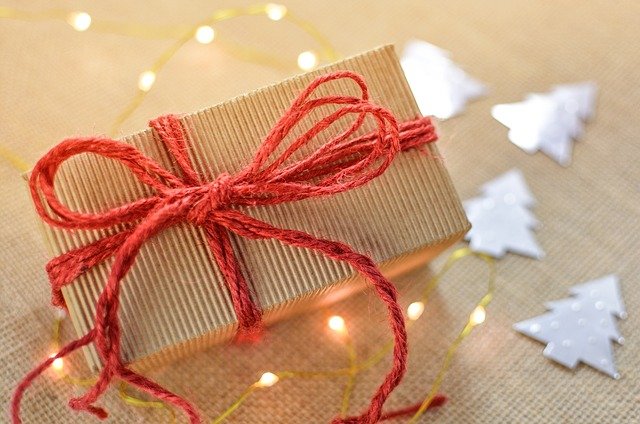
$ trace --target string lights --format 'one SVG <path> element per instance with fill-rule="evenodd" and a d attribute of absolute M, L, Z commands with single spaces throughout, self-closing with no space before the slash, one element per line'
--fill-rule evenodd
<path fill-rule="evenodd" d="M 297 62 L 299 68 L 305 71 L 309 71 L 314 69 L 318 64 L 318 60 L 317 56 L 314 52 L 310 51 L 305 51 L 300 53 L 298 57 Z"/>
<path fill-rule="evenodd" d="M 67 22 L 71 25 L 74 30 L 81 32 L 86 31 L 91 26 L 92 20 L 91 16 L 85 12 L 70 12 L 67 18 Z"/>
<path fill-rule="evenodd" d="M 259 387 L 264 388 L 270 387 L 277 383 L 279 381 L 279 377 L 275 374 L 271 372 L 265 372 L 260 378 L 258 382 L 256 383 Z"/>
<path fill-rule="evenodd" d="M 420 318 L 424 312 L 425 306 L 423 302 L 418 301 L 410 304 L 407 309 L 407 316 L 409 320 L 414 321 Z"/>
<path fill-rule="evenodd" d="M 141 73 L 138 80 L 138 88 L 144 92 L 148 92 L 151 88 L 156 80 L 156 76 L 155 72 L 151 71 L 146 71 Z"/>
<path fill-rule="evenodd" d="M 215 36 L 215 30 L 211 26 L 207 25 L 203 25 L 198 27 L 195 33 L 195 38 L 199 43 L 204 44 L 210 44 L 214 40 Z"/>
<path fill-rule="evenodd" d="M 130 101 L 115 118 L 110 133 L 115 135 L 127 119 L 135 112 L 155 83 L 158 75 L 164 67 L 180 50 L 187 43 L 192 40 L 205 45 L 216 42 L 218 46 L 239 59 L 279 69 L 292 69 L 292 62 L 253 48 L 226 40 L 218 34 L 214 24 L 245 16 L 263 16 L 274 22 L 286 21 L 292 24 L 299 30 L 310 36 L 318 46 L 318 50 L 307 50 L 300 53 L 297 58 L 298 68 L 304 71 L 312 70 L 322 62 L 332 62 L 340 57 L 327 38 L 311 23 L 291 13 L 284 4 L 268 3 L 239 8 L 221 9 L 212 13 L 199 22 L 191 26 L 179 25 L 169 25 L 157 26 L 139 23 L 121 23 L 95 19 L 86 11 L 62 11 L 57 9 L 38 12 L 23 11 L 7 7 L 0 7 L 0 18 L 4 18 L 28 21 L 63 20 L 78 32 L 92 31 L 126 36 L 144 39 L 171 39 L 175 41 L 160 54 L 147 70 L 140 73 L 138 79 L 138 90 Z M 0 150 L 0 155 L 6 159 L 7 154 Z"/>
<path fill-rule="evenodd" d="M 390 341 L 368 358 L 358 362 L 358 356 L 345 319 L 339 315 L 332 315 L 327 321 L 327 327 L 330 332 L 339 336 L 338 340 L 343 343 L 347 352 L 349 362 L 348 367 L 324 371 L 288 371 L 264 372 L 259 379 L 245 389 L 231 405 L 216 418 L 212 420 L 212 424 L 221 424 L 236 411 L 252 393 L 259 389 L 266 389 L 271 387 L 285 379 L 332 379 L 347 376 L 340 409 L 343 416 L 347 413 L 352 392 L 358 374 L 370 369 L 384 359 L 392 350 L 394 342 Z M 419 300 L 409 304 L 407 308 L 407 328 L 412 327 L 423 314 L 430 295 L 453 265 L 465 257 L 472 256 L 483 260 L 489 268 L 487 279 L 487 291 L 476 305 L 462 330 L 449 347 L 427 395 L 409 422 L 415 423 L 436 398 L 457 349 L 474 328 L 486 320 L 486 307 L 493 297 L 496 276 L 495 261 L 487 255 L 473 252 L 465 246 L 452 252 L 441 270 L 428 281 Z M 124 383 L 120 385 L 120 399 L 131 406 L 147 408 L 162 408 L 168 411 L 172 423 L 175 423 L 175 413 L 165 402 L 144 400 L 127 393 L 128 386 Z M 64 318 L 63 314 L 56 316 L 53 334 L 53 347 L 58 348 L 60 340 L 60 327 Z M 93 384 L 94 379 L 79 379 L 65 374 L 64 379 L 72 385 L 85 386 Z M 65 365 L 61 361 L 59 368 L 53 365 L 60 373 Z"/>
<path fill-rule="evenodd" d="M 64 366 L 64 362 L 63 358 L 58 358 L 54 360 L 52 364 L 52 368 L 57 371 L 61 371 L 62 370 Z M 51 358 L 55 357 L 56 353 L 52 353 L 49 357 Z"/>
<path fill-rule="evenodd" d="M 270 3 L 265 6 L 265 11 L 269 19 L 273 21 L 279 21 L 284 18 L 287 13 L 287 8 L 283 5 Z"/>
<path fill-rule="evenodd" d="M 336 315 L 331 317 L 330 317 L 328 321 L 328 328 L 334 332 L 338 334 L 344 335 L 347 331 L 346 324 L 344 320 L 341 316 Z"/>
<path fill-rule="evenodd" d="M 474 310 L 470 316 L 469 321 L 471 325 L 475 326 L 481 324 L 485 321 L 486 316 L 486 312 L 484 307 L 482 306 L 477 306 Z"/>

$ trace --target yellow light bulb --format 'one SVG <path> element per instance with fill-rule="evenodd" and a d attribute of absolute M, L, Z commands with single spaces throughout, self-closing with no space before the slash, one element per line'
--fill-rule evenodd
<path fill-rule="evenodd" d="M 64 362 L 62 358 L 58 358 L 54 360 L 52 364 L 53 368 L 57 370 L 62 370 L 63 366 L 64 366 Z"/>
<path fill-rule="evenodd" d="M 469 320 L 470 324 L 474 326 L 481 324 L 485 321 L 486 316 L 486 312 L 484 307 L 482 306 L 477 306 L 471 314 Z"/>
<path fill-rule="evenodd" d="M 346 332 L 346 325 L 344 319 L 340 316 L 336 315 L 331 317 L 330 317 L 328 321 L 328 327 L 333 331 L 338 333 L 342 333 Z"/>
<path fill-rule="evenodd" d="M 279 377 L 275 374 L 271 372 L 267 372 L 261 375 L 261 377 L 257 384 L 260 387 L 270 387 L 277 383 L 279 381 Z"/>
<path fill-rule="evenodd" d="M 278 4 L 272 3 L 266 4 L 265 11 L 268 18 L 274 21 L 278 21 L 282 19 L 286 15 L 287 11 L 286 6 Z"/>
<path fill-rule="evenodd" d="M 67 21 L 75 30 L 80 32 L 85 31 L 91 26 L 92 20 L 91 16 L 85 12 L 72 12 L 67 16 Z"/>
<path fill-rule="evenodd" d="M 56 358 L 52 363 L 53 370 L 60 371 L 62 370 L 64 366 L 64 362 L 62 358 Z M 56 356 L 56 354 L 54 353 L 50 355 L 50 358 L 52 358 Z"/>
<path fill-rule="evenodd" d="M 407 311 L 407 315 L 410 320 L 417 320 L 423 314 L 425 307 L 425 306 L 423 302 L 413 302 L 408 306 Z"/>
<path fill-rule="evenodd" d="M 139 89 L 146 92 L 150 90 L 154 83 L 156 78 L 156 76 L 155 72 L 151 71 L 146 71 L 142 73 L 141 73 L 139 77 L 138 84 Z"/>
<path fill-rule="evenodd" d="M 205 25 L 197 28 L 195 34 L 195 38 L 199 43 L 204 44 L 209 44 L 214 40 L 215 36 L 215 30 L 210 26 Z"/>
<path fill-rule="evenodd" d="M 305 51 L 300 53 L 297 61 L 299 68 L 305 71 L 309 71 L 315 68 L 318 64 L 318 59 L 315 53 L 311 51 Z"/>

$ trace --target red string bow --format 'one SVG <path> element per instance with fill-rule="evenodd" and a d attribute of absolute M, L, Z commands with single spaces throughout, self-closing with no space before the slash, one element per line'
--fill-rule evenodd
<path fill-rule="evenodd" d="M 261 329 L 261 311 L 252 298 L 231 245 L 230 234 L 253 239 L 275 239 L 285 244 L 315 250 L 334 260 L 347 262 L 370 282 L 387 307 L 395 344 L 393 365 L 375 394 L 368 409 L 359 417 L 339 418 L 334 422 L 353 423 L 373 423 L 380 419 L 384 401 L 401 380 L 406 368 L 407 344 L 403 313 L 397 302 L 397 290 L 381 273 L 372 260 L 340 242 L 317 238 L 302 231 L 278 228 L 254 218 L 242 211 L 240 207 L 272 205 L 339 193 L 362 186 L 384 172 L 399 151 L 422 146 L 436 139 L 434 128 L 429 118 L 419 118 L 399 124 L 390 111 L 372 102 L 363 78 L 353 72 L 341 71 L 319 76 L 298 96 L 265 138 L 251 162 L 237 174 L 222 174 L 210 182 L 197 173 L 190 159 L 187 135 L 176 116 L 161 117 L 149 123 L 175 160 L 179 173 L 173 173 L 128 144 L 103 137 L 65 139 L 39 160 L 31 174 L 30 189 L 37 212 L 47 224 L 70 230 L 125 229 L 53 259 L 47 266 L 54 305 L 65 305 L 60 289 L 97 264 L 113 256 L 114 260 L 106 285 L 97 302 L 94 326 L 87 334 L 63 347 L 58 354 L 46 360 L 27 375 L 15 391 L 12 406 L 13 421 L 18 424 L 21 397 L 31 382 L 57 359 L 93 342 L 103 364 L 97 381 L 83 396 L 69 400 L 72 409 L 89 411 L 101 418 L 107 417 L 106 411 L 94 404 L 115 377 L 183 410 L 192 423 L 201 423 L 200 415 L 191 403 L 127 367 L 121 360 L 121 331 L 118 317 L 120 282 L 132 266 L 142 245 L 153 236 L 170 227 L 187 222 L 203 228 L 210 248 L 227 285 L 239 323 L 239 336 L 250 336 Z M 70 210 L 57 199 L 54 190 L 55 174 L 64 161 L 76 155 L 90 153 L 116 160 L 126 166 L 139 180 L 153 189 L 154 195 L 96 213 L 87 213 Z M 291 156 L 339 120 L 354 117 L 349 127 L 303 158 L 294 161 Z M 333 110 L 292 141 L 282 153 L 272 158 L 287 136 L 303 118 L 317 109 L 331 105 Z M 326 82 L 349 79 L 359 86 L 360 96 L 332 95 L 312 98 L 312 94 Z M 374 119 L 377 129 L 363 136 L 353 137 L 368 116 Z"/>

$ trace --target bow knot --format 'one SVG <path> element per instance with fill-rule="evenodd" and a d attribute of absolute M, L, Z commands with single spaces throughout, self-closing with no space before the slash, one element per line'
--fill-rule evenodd
<path fill-rule="evenodd" d="M 121 332 L 118 313 L 121 281 L 132 267 L 141 248 L 147 240 L 169 227 L 189 222 L 202 227 L 212 254 L 226 285 L 237 317 L 239 336 L 255 335 L 261 326 L 261 311 L 251 293 L 233 249 L 231 235 L 254 239 L 273 239 L 287 245 L 314 250 L 330 259 L 347 263 L 370 282 L 388 309 L 390 327 L 394 335 L 394 364 L 375 394 L 367 411 L 357 418 L 343 418 L 341 422 L 374 423 L 380 418 L 382 405 L 392 390 L 399 384 L 406 367 L 407 344 L 403 313 L 397 301 L 397 290 L 381 273 L 372 259 L 356 252 L 344 243 L 315 237 L 302 231 L 278 228 L 245 213 L 241 207 L 271 205 L 336 194 L 360 187 L 383 173 L 400 151 L 419 148 L 437 139 L 430 118 L 417 118 L 399 123 L 390 111 L 370 101 L 367 87 L 362 77 L 350 71 L 339 71 L 319 76 L 297 97 L 265 138 L 250 163 L 236 174 L 222 173 L 211 182 L 205 182 L 195 169 L 189 154 L 188 135 L 177 117 L 170 115 L 159 118 L 149 123 L 174 160 L 179 172 L 173 173 L 129 144 L 101 137 L 67 139 L 52 149 L 34 167 L 30 179 L 30 189 L 37 212 L 50 225 L 69 230 L 110 230 L 110 235 L 54 258 L 47 266 L 54 302 L 63 306 L 62 288 L 93 267 L 113 257 L 108 279 L 97 301 L 94 327 L 82 337 L 68 344 L 55 356 L 47 360 L 26 377 L 16 390 L 13 402 L 13 416 L 18 418 L 20 401 L 25 388 L 56 359 L 91 343 L 95 345 L 103 365 L 97 382 L 83 395 L 70 403 L 74 409 L 83 409 L 102 417 L 107 413 L 94 405 L 114 377 L 125 381 L 184 410 L 192 423 L 201 423 L 200 416 L 190 403 L 127 367 L 121 359 Z M 118 161 L 155 192 L 151 196 L 96 213 L 80 212 L 69 209 L 56 197 L 55 176 L 62 163 L 74 155 L 90 153 Z M 313 96 L 319 86 L 335 80 L 351 80 L 357 87 L 360 96 L 342 95 Z M 326 137 L 328 141 L 304 157 L 299 150 L 323 133 L 327 135 L 335 124 L 351 117 L 353 121 L 343 132 Z M 284 141 L 303 119 L 313 113 L 325 112 L 329 108 L 335 109 L 305 129 L 286 146 Z M 369 116 L 377 129 L 362 135 L 363 124 Z"/>
<path fill-rule="evenodd" d="M 188 201 L 192 205 L 187 213 L 187 220 L 199 226 L 204 225 L 211 220 L 211 216 L 213 212 L 228 209 L 232 204 L 234 191 L 233 180 L 231 176 L 226 173 L 222 173 L 213 181 L 205 184 L 199 187 Z"/>

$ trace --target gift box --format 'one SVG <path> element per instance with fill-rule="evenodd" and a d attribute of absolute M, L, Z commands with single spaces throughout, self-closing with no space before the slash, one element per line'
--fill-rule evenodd
<path fill-rule="evenodd" d="M 427 262 L 464 235 L 469 230 L 469 224 L 436 146 L 432 142 L 420 148 L 401 152 L 382 175 L 364 186 L 331 196 L 258 207 L 240 206 L 241 210 L 276 227 L 298 229 L 322 238 L 343 242 L 374 259 L 386 276 L 391 278 Z M 154 366 L 231 337 L 237 329 L 237 320 L 227 287 L 208 246 L 202 228 L 185 223 L 164 230 L 143 245 L 135 263 L 122 282 L 120 309 L 123 359 L 137 368 Z M 373 100 L 393 113 L 399 122 L 415 119 L 420 115 L 393 48 L 386 46 L 284 81 L 198 112 L 181 116 L 180 121 L 190 140 L 189 154 L 199 173 L 213 179 L 222 173 L 235 174 L 250 160 L 263 139 L 296 97 L 314 78 L 330 71 L 347 70 L 363 76 Z M 338 300 L 362 287 L 364 283 L 349 266 L 308 250 L 284 245 L 276 240 L 252 240 L 231 234 L 231 241 L 253 298 L 262 310 L 265 322 L 271 322 L 291 313 Z M 57 173 L 56 193 L 61 202 L 73 210 L 95 212 L 149 196 L 153 192 L 119 163 L 89 154 L 84 154 L 67 161 Z M 73 283 L 62 288 L 65 303 L 76 331 L 81 336 L 93 328 L 96 302 L 105 284 L 112 259 L 107 260 L 82 272 Z M 122 230 L 122 226 L 109 230 L 67 230 L 44 225 L 47 243 L 53 254 L 57 256 Z M 122 138 L 145 155 L 178 174 L 176 163 L 151 129 Z M 342 80 L 318 89 L 323 93 L 359 94 L 358 85 Z M 97 370 L 102 364 L 93 346 L 84 348 L 90 368 Z M 318 110 L 311 113 L 307 128 L 327 113 Z M 358 134 L 366 134 L 376 127 L 366 121 Z M 333 131 L 343 130 L 339 121 Z"/>

